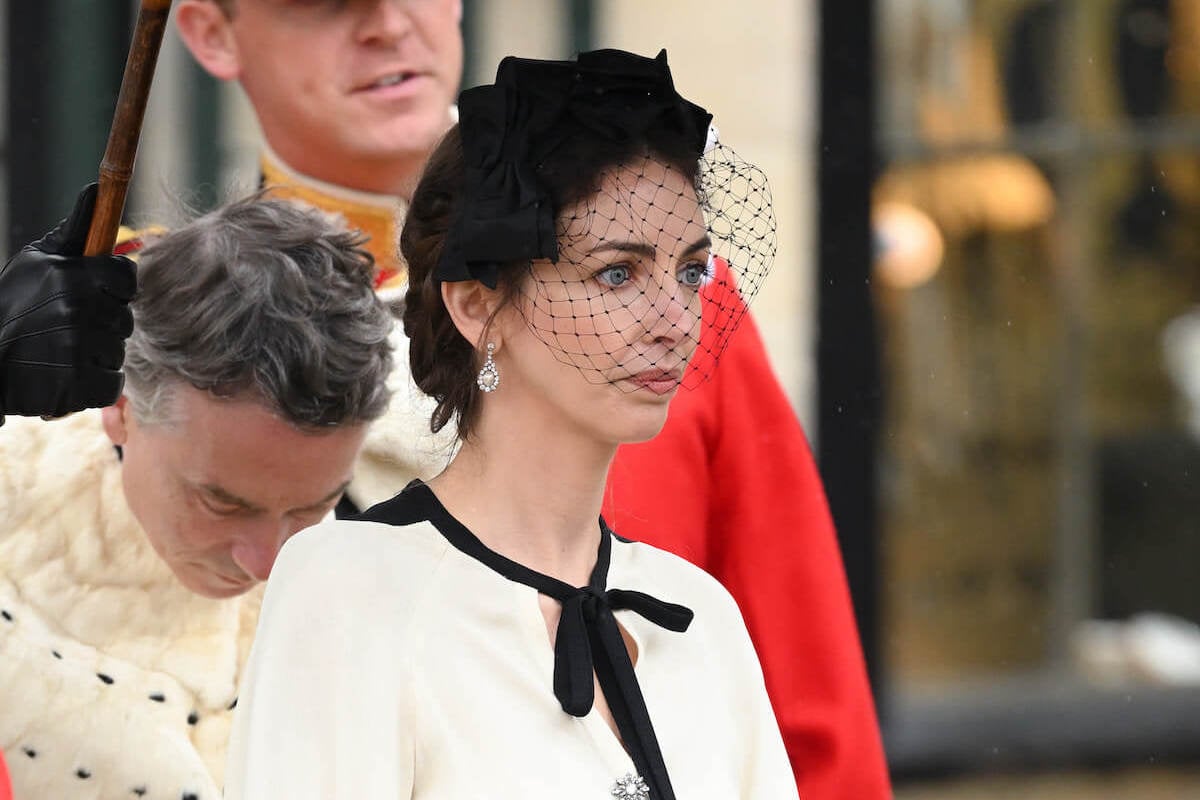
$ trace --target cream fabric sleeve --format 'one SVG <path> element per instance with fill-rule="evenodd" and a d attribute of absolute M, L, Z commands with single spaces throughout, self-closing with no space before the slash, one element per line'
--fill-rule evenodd
<path fill-rule="evenodd" d="M 225 800 L 281 798 L 292 800 L 361 800 L 365 798 L 409 798 L 412 793 L 415 764 L 416 705 L 408 660 L 411 648 L 404 646 L 406 633 L 415 616 L 423 583 L 431 579 L 430 559 L 394 543 L 395 529 L 366 523 L 331 522 L 312 527 L 290 539 L 281 552 L 269 582 L 234 721 L 226 773 Z"/>
<path fill-rule="evenodd" d="M 735 684 L 743 693 L 741 700 L 746 737 L 745 761 L 742 766 L 741 797 L 745 800 L 761 800 L 765 798 L 798 798 L 797 786 L 778 723 L 768 697 L 762 670 L 745 624 L 733 598 L 729 597 L 729 604 L 732 608 L 730 662 L 743 679 Z"/>
<path fill-rule="evenodd" d="M 646 545 L 636 545 L 645 559 L 639 570 L 647 579 L 663 585 L 663 594 L 694 609 L 696 617 L 686 636 L 702 637 L 708 650 L 704 671 L 711 689 L 724 697 L 717 705 L 725 710 L 722 726 L 733 733 L 725 739 L 728 756 L 737 766 L 737 796 L 743 800 L 797 800 L 797 786 L 779 727 L 767 694 L 763 672 L 738 605 L 730 593 L 710 575 L 677 557 Z"/>

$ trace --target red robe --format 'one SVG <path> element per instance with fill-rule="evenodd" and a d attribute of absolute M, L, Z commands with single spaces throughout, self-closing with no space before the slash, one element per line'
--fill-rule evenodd
<path fill-rule="evenodd" d="M 892 797 L 876 718 L 835 533 L 820 479 L 803 431 L 769 363 L 761 337 L 751 318 L 746 314 L 709 380 L 694 389 L 682 389 L 673 401 L 664 430 L 651 442 L 621 446 L 610 472 L 603 514 L 617 533 L 678 554 L 716 577 L 738 602 L 762 664 L 765 679 L 803 800 L 883 800 Z"/>
<path fill-rule="evenodd" d="M 13 800 L 11 790 L 11 785 L 4 759 L 3 753 L 0 751 L 0 800 Z"/>

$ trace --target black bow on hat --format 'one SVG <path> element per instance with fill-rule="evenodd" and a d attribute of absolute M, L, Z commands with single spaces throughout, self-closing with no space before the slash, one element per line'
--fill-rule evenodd
<path fill-rule="evenodd" d="M 537 175 L 541 165 L 559 146 L 582 131 L 618 142 L 642 137 L 654 129 L 677 134 L 694 148 L 697 158 L 702 155 L 712 114 L 677 94 L 663 49 L 654 60 L 623 51 L 610 49 L 581 53 L 575 61 L 549 61 L 508 57 L 501 61 L 494 84 L 465 90 L 459 97 L 459 123 L 465 162 L 465 190 L 461 214 L 451 227 L 435 274 L 438 280 L 454 281 L 475 279 L 495 289 L 501 264 L 543 258 L 558 261 L 555 221 L 558 210 Z"/>

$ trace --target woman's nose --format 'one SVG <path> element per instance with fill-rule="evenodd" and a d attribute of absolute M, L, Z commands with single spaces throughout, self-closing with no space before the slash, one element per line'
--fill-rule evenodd
<path fill-rule="evenodd" d="M 647 329 L 650 336 L 656 341 L 663 341 L 673 346 L 692 333 L 698 318 L 698 309 L 699 299 L 696 292 L 686 290 L 675 277 L 671 276 L 657 282 L 647 289 L 649 308 L 647 316 Z"/>

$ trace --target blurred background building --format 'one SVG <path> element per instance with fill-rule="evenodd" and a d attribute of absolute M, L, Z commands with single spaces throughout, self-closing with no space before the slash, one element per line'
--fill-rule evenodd
<path fill-rule="evenodd" d="M 780 256 L 754 309 L 781 378 L 817 450 L 842 542 L 897 789 L 902 798 L 1159 798 L 1200 797 L 1200 396 L 1200 0 L 744 0 L 738 3 L 661 0 L 464 0 L 468 86 L 489 78 L 504 53 L 559 58 L 582 49 L 612 45 L 650 54 L 666 46 L 681 90 L 713 110 L 724 140 L 770 175 L 780 227 Z M 10 250 L 52 226 L 97 171 L 136 7 L 119 0 L 41 0 L 0 5 L 4 79 L 0 197 Z M 216 84 L 193 64 L 171 30 L 161 58 L 126 219 L 164 224 L 256 186 L 259 134 L 238 89 Z"/>

